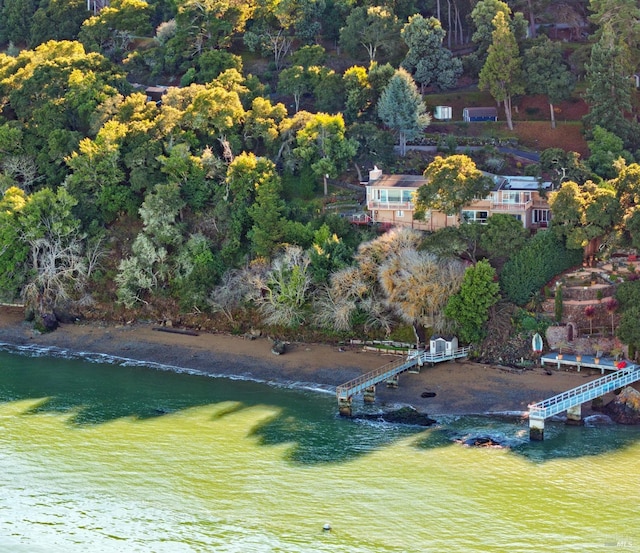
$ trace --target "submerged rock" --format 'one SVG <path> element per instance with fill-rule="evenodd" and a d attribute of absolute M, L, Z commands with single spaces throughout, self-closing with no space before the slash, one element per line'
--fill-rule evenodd
<path fill-rule="evenodd" d="M 493 437 L 485 435 L 474 436 L 470 436 L 466 435 L 468 436 L 455 438 L 454 437 L 453 441 L 460 444 L 471 447 L 484 447 L 501 448 L 508 446 L 499 440 Z"/>
<path fill-rule="evenodd" d="M 633 425 L 640 424 L 640 392 L 631 387 L 627 386 L 610 402 L 609 402 L 602 411 L 617 423 L 622 424 Z"/>
<path fill-rule="evenodd" d="M 583 422 L 585 427 L 593 427 L 606 426 L 614 424 L 613 420 L 609 416 L 602 414 L 596 414 L 584 418 Z"/>
<path fill-rule="evenodd" d="M 427 415 L 419 412 L 413 407 L 402 407 L 402 408 L 392 411 L 376 414 L 359 414 L 354 416 L 355 419 L 371 420 L 390 423 L 416 425 L 421 426 L 431 426 L 438 422 L 431 418 Z"/>

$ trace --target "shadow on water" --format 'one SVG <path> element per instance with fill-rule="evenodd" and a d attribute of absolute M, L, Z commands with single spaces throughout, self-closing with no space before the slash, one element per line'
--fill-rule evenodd
<path fill-rule="evenodd" d="M 49 350 L 40 353 L 27 350 L 17 350 L 0 346 L 0 402 L 45 398 L 27 413 L 57 413 L 70 414 L 67 424 L 73 426 L 97 425 L 121 418 L 132 418 L 142 421 L 160 417 L 186 409 L 226 403 L 212 417 L 217 420 L 254 407 L 268 407 L 277 409 L 277 414 L 266 419 L 262 416 L 246 432 L 262 445 L 289 444 L 288 461 L 301 464 L 338 463 L 363 455 L 405 437 L 421 432 L 423 428 L 388 424 L 350 421 L 337 416 L 334 396 L 313 391 L 271 386 L 251 381 L 181 373 L 158 366 L 152 368 L 138 364 L 129 367 L 123 360 L 111 359 L 111 363 L 105 363 L 105 358 L 70 358 L 67 352 Z"/>
<path fill-rule="evenodd" d="M 475 443 L 484 444 L 487 440 L 509 450 L 513 454 L 524 458 L 534 463 L 541 463 L 563 458 L 569 459 L 606 454 L 632 446 L 640 441 L 640 427 L 619 425 L 585 426 L 576 426 L 568 425 L 561 421 L 547 421 L 545 428 L 545 437 L 543 441 L 530 441 L 528 421 L 524 419 L 482 416 L 472 417 L 449 417 L 443 420 L 441 425 L 416 442 L 415 446 L 422 449 L 446 447 L 473 447 Z"/>

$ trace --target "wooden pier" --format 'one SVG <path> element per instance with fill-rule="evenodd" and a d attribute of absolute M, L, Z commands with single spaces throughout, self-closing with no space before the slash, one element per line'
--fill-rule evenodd
<path fill-rule="evenodd" d="M 428 350 L 417 350 L 411 353 L 405 358 L 391 362 L 337 387 L 336 392 L 340 414 L 344 416 L 352 416 L 352 400 L 354 396 L 363 393 L 365 402 L 369 403 L 375 401 L 375 385 L 385 381 L 389 387 L 398 387 L 398 375 L 404 372 L 426 364 L 433 364 L 465 357 L 470 353 L 470 347 L 462 347 L 452 351 L 438 352 L 432 352 Z"/>

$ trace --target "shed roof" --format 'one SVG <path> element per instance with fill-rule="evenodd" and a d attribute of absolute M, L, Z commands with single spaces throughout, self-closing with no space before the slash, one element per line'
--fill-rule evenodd
<path fill-rule="evenodd" d="M 497 116 L 497 108 L 493 107 L 468 107 L 464 109 L 469 116 Z"/>

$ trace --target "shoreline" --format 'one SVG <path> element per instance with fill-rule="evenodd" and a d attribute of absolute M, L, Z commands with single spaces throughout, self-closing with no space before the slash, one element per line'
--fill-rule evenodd
<path fill-rule="evenodd" d="M 160 369 L 219 377 L 251 380 L 269 385 L 304 388 L 323 393 L 334 393 L 335 387 L 387 363 L 394 355 L 366 351 L 360 346 L 335 346 L 313 343 L 291 343 L 284 355 L 273 355 L 269 339 L 261 336 L 253 340 L 224 334 L 199 333 L 189 334 L 154 331 L 151 323 L 137 323 L 129 325 L 113 325 L 85 322 L 61 325 L 56 331 L 46 334 L 39 333 L 24 321 L 21 308 L 2 306 L 0 310 L 0 342 L 16 348 L 55 348 L 74 356 L 103 356 L 107 358 L 127 360 Z M 546 370 L 539 367 L 520 370 L 459 360 L 423 368 L 419 374 L 402 373 L 398 389 L 377 386 L 375 406 L 382 411 L 401 406 L 411 406 L 421 413 L 434 417 L 471 415 L 523 417 L 529 404 L 563 392 L 600 376 L 599 371 L 588 371 Z M 591 414 L 590 405 L 583 405 L 583 416 Z M 431 397 L 421 397 L 425 391 L 436 395 Z"/>

